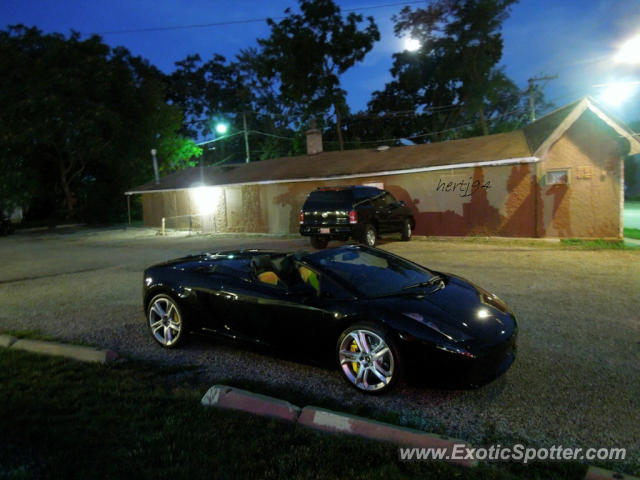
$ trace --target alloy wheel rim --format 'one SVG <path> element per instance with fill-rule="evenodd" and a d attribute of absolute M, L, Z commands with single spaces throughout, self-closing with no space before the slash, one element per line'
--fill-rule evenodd
<path fill-rule="evenodd" d="M 152 305 L 149 310 L 149 326 L 154 337 L 158 342 L 167 347 L 173 345 L 178 339 L 181 332 L 182 324 L 179 312 L 175 304 L 170 300 L 166 298 L 158 298 Z"/>
<path fill-rule="evenodd" d="M 377 333 L 363 329 L 358 329 L 348 333 L 341 342 L 339 349 L 339 356 L 340 366 L 348 380 L 360 390 L 369 391 L 379 390 L 387 386 L 392 381 L 394 370 L 394 358 L 391 350 L 384 340 Z"/>
<path fill-rule="evenodd" d="M 366 235 L 367 244 L 371 246 L 372 245 L 375 243 L 375 231 L 371 228 L 367 230 Z"/>

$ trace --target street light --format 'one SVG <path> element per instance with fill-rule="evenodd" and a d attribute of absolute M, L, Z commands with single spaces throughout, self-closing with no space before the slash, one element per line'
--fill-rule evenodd
<path fill-rule="evenodd" d="M 633 37 L 622 44 L 618 52 L 614 58 L 615 61 L 619 63 L 630 64 L 635 64 L 640 63 L 640 35 L 636 35 L 638 36 Z"/>
<path fill-rule="evenodd" d="M 246 155 L 246 163 L 250 163 L 250 157 L 248 135 L 249 132 L 247 128 L 246 114 L 247 113 L 243 112 L 243 129 L 239 132 L 226 136 L 225 136 L 228 132 L 230 126 L 226 123 L 221 121 L 216 124 L 214 128 L 217 134 L 222 135 L 220 138 L 215 138 L 215 139 L 198 143 L 199 146 L 208 144 L 231 137 L 237 135 L 241 133 L 244 135 L 245 149 Z"/>
<path fill-rule="evenodd" d="M 228 125 L 224 123 L 220 122 L 221 123 L 216 124 L 215 129 L 217 134 L 223 135 L 227 133 L 228 129 Z"/>
<path fill-rule="evenodd" d="M 634 94 L 640 84 L 640 81 L 635 81 L 633 82 L 618 82 L 593 85 L 593 87 L 600 88 L 605 88 L 599 97 L 608 104 L 614 106 L 619 106 Z"/>

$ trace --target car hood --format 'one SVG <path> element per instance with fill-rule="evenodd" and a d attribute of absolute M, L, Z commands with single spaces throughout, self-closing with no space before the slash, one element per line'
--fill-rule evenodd
<path fill-rule="evenodd" d="M 380 299 L 388 311 L 399 313 L 412 319 L 415 323 L 433 329 L 433 324 L 444 336 L 457 342 L 474 341 L 480 344 L 492 344 L 512 335 L 516 327 L 514 315 L 500 299 L 463 278 L 452 275 L 440 274 L 443 279 L 442 284 L 422 289 L 416 288 L 416 295 L 406 294 Z"/>

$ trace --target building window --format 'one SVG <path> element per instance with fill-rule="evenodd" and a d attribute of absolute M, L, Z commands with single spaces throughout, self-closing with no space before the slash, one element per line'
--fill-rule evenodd
<path fill-rule="evenodd" d="M 569 184 L 569 169 L 559 169 L 558 170 L 554 170 L 546 172 L 546 185 Z"/>

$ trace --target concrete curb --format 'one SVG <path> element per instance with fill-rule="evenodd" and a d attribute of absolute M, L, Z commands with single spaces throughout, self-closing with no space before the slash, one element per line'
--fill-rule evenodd
<path fill-rule="evenodd" d="M 636 477 L 592 466 L 589 466 L 587 473 L 586 472 L 585 480 L 640 480 Z"/>
<path fill-rule="evenodd" d="M 279 399 L 223 385 L 215 385 L 206 392 L 200 403 L 205 406 L 212 406 L 243 411 L 251 413 L 275 418 L 289 422 L 296 422 L 300 413 L 300 408 L 286 401 Z"/>
<path fill-rule="evenodd" d="M 110 350 L 100 350 L 89 347 L 63 344 L 62 343 L 36 340 L 22 339 L 18 339 L 9 347 L 11 348 L 48 355 L 61 356 L 85 362 L 92 362 L 105 364 L 112 362 L 118 358 L 118 354 Z"/>
<path fill-rule="evenodd" d="M 17 341 L 17 338 L 14 337 L 9 335 L 1 334 L 0 335 L 0 347 L 9 347 Z"/>
<path fill-rule="evenodd" d="M 284 400 L 223 385 L 214 385 L 206 392 L 201 401 L 201 405 L 231 409 L 279 419 L 317 430 L 339 434 L 349 434 L 373 440 L 390 442 L 403 446 L 415 448 L 444 448 L 449 456 L 455 451 L 465 454 L 464 447 L 469 446 L 465 442 L 444 436 L 436 435 L 417 430 L 380 422 L 360 417 L 311 406 L 307 406 L 302 409 Z M 457 460 L 446 459 L 446 461 L 467 467 L 473 467 L 477 465 L 477 461 L 463 459 Z"/>
<path fill-rule="evenodd" d="M 202 405 L 231 409 L 279 419 L 313 429 L 330 433 L 352 435 L 377 441 L 384 441 L 411 448 L 433 448 L 446 450 L 446 456 L 443 461 L 465 467 L 476 467 L 480 462 L 464 458 L 467 448 L 472 448 L 469 444 L 461 440 L 445 436 L 428 433 L 418 430 L 372 420 L 366 418 L 312 406 L 307 406 L 302 409 L 284 400 L 223 385 L 215 385 L 206 392 L 201 401 Z M 584 480 L 640 480 L 640 478 L 592 466 L 589 466 Z M 457 459 L 446 458 L 451 456 L 455 451 Z"/>
<path fill-rule="evenodd" d="M 425 448 L 444 448 L 447 452 L 447 457 L 451 456 L 454 449 L 464 455 L 464 448 L 470 446 L 463 441 L 439 435 L 430 434 L 422 431 L 376 421 L 365 418 L 311 406 L 303 407 L 303 409 L 298 420 L 298 424 L 323 431 L 354 435 L 370 439 L 395 443 L 406 447 Z M 477 465 L 477 461 L 461 459 L 455 460 L 449 458 L 445 461 L 467 467 L 473 467 Z"/>

